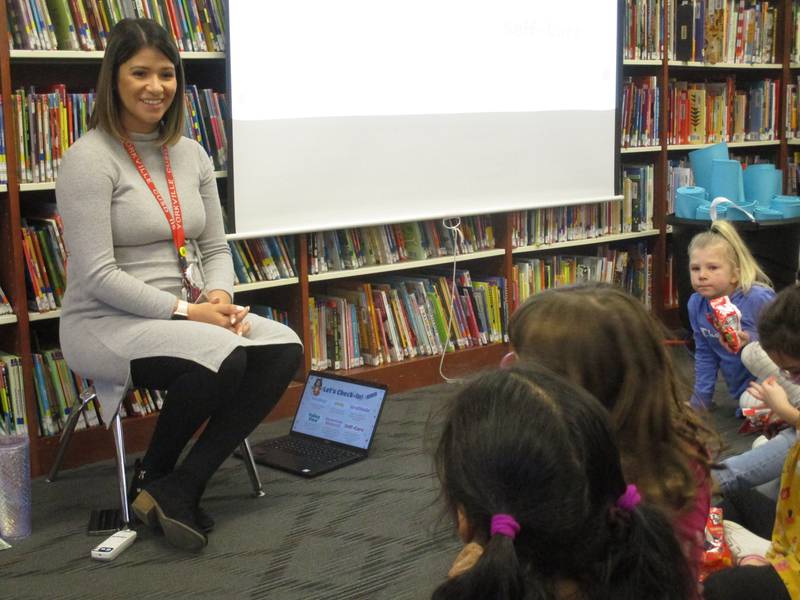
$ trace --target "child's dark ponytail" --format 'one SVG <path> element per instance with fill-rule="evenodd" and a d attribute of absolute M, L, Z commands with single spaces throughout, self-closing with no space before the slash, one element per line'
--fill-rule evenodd
<path fill-rule="evenodd" d="M 483 554 L 476 564 L 459 576 L 450 579 L 439 587 L 431 597 L 435 600 L 501 598 L 511 600 L 523 600 L 526 596 L 526 585 L 514 544 L 514 539 L 519 531 L 519 524 L 509 514 L 500 514 L 492 516 L 491 536 L 484 548 Z"/>
<path fill-rule="evenodd" d="M 696 590 L 692 590 L 691 574 L 681 548 L 673 532 L 672 526 L 659 509 L 645 505 L 641 505 L 625 513 L 619 512 L 610 514 L 610 527 L 617 532 L 609 546 L 606 562 L 602 569 L 606 571 L 608 598 L 623 600 L 633 600 L 644 598 L 656 600 L 663 599 L 691 598 L 697 595 Z"/>
<path fill-rule="evenodd" d="M 553 600 L 573 594 L 587 600 L 684 600 L 691 597 L 688 570 L 683 554 L 667 521 L 656 511 L 642 507 L 636 487 L 626 485 L 605 409 L 586 392 L 541 367 L 519 364 L 510 369 L 482 375 L 464 388 L 455 400 L 446 419 L 436 453 L 437 469 L 448 509 L 464 526 L 464 541 L 478 544 L 484 551 L 474 564 L 438 587 L 432 597 L 437 600 Z"/>

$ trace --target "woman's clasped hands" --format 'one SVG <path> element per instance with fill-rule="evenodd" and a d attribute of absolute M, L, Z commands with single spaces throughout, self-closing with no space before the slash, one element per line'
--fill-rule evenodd
<path fill-rule="evenodd" d="M 244 321 L 250 310 L 249 306 L 242 306 L 231 303 L 230 297 L 224 292 L 217 294 L 213 291 L 208 294 L 209 298 L 207 302 L 198 303 L 189 305 L 188 316 L 189 320 L 207 323 L 222 327 L 240 336 L 247 336 L 250 330 L 250 323 Z"/>

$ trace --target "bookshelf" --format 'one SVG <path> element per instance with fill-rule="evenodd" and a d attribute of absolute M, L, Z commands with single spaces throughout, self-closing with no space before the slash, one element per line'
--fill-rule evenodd
<path fill-rule="evenodd" d="M 684 159 L 688 167 L 688 152 L 723 140 L 738 157 L 773 162 L 784 174 L 784 193 L 792 193 L 789 182 L 794 166 L 790 160 L 800 141 L 788 135 L 786 125 L 788 84 L 799 83 L 800 63 L 796 35 L 800 2 L 796 0 L 771 0 L 765 3 L 740 3 L 736 0 L 724 0 L 714 3 L 703 0 L 688 0 L 689 12 L 695 16 L 688 28 L 691 47 L 679 49 L 677 36 L 680 0 L 633 0 L 623 18 L 622 51 L 622 76 L 657 88 L 655 102 L 646 124 L 659 130 L 659 139 L 655 143 L 644 137 L 644 143 L 621 144 L 621 164 L 652 164 L 656 173 L 655 200 L 659 240 L 656 244 L 656 252 L 671 252 L 669 230 L 661 219 L 670 208 L 671 167 Z M 673 139 L 676 129 L 674 119 L 681 108 L 670 95 L 681 83 L 690 89 L 695 84 L 723 84 L 730 80 L 729 92 L 745 93 L 761 81 L 777 82 L 774 88 L 777 98 L 773 109 L 768 112 L 774 116 L 766 135 L 746 132 L 743 140 L 736 136 L 734 99 L 727 96 L 727 138 L 693 140 L 689 143 Z M 717 29 L 709 15 L 714 5 L 722 9 L 722 29 Z M 670 324 L 678 325 L 678 311 L 667 308 L 661 312 Z M 741 43 L 736 38 L 736 25 L 742 26 Z M 689 60 L 678 59 L 683 51 L 690 53 Z M 720 45 L 709 44 L 708 39 L 721 39 Z M 719 135 L 718 129 L 712 126 L 705 131 Z M 709 86 L 707 99 L 718 92 Z M 753 35 L 757 28 L 761 32 L 757 40 Z M 713 118 L 703 110 L 703 119 Z M 655 258 L 660 263 L 665 254 Z M 746 10 L 739 20 L 741 8 Z"/>
<path fill-rule="evenodd" d="M 31 462 L 34 475 L 46 473 L 53 461 L 58 443 L 58 436 L 41 436 L 37 429 L 38 420 L 32 355 L 40 338 L 56 344 L 60 311 L 34 312 L 29 310 L 25 276 L 25 259 L 20 232 L 27 210 L 33 202 L 54 200 L 55 182 L 21 183 L 16 168 L 9 168 L 7 184 L 0 187 L 0 283 L 11 299 L 14 314 L 0 316 L 0 350 L 20 356 L 25 387 L 25 408 L 31 439 Z M 665 175 L 656 169 L 653 223 L 638 231 L 572 239 L 547 243 L 515 245 L 512 236 L 516 221 L 514 212 L 490 214 L 495 243 L 494 247 L 459 255 L 459 267 L 502 277 L 512 282 L 516 260 L 537 256 L 552 256 L 562 252 L 591 253 L 594 246 L 609 245 L 620 248 L 643 243 L 653 255 L 651 277 L 654 312 L 662 314 L 665 232 L 662 189 Z M 339 281 L 412 273 L 433 273 L 450 265 L 453 257 L 443 256 L 311 274 L 308 247 L 310 233 L 292 236 L 296 260 L 295 277 L 237 284 L 237 303 L 272 305 L 287 310 L 291 326 L 298 332 L 308 350 L 312 335 L 309 300 Z M 64 83 L 73 91 L 89 91 L 94 85 L 103 51 L 55 50 L 9 50 L 8 32 L 4 27 L 0 35 L 0 80 L 5 124 L 13 123 L 10 99 L 15 88 L 35 86 L 44 90 L 54 83 Z M 426 355 L 375 366 L 363 366 L 348 370 L 346 375 L 386 383 L 394 393 L 440 382 L 439 355 Z M 182 52 L 187 82 L 217 90 L 226 89 L 226 62 L 222 52 Z M 458 377 L 497 363 L 507 351 L 507 343 L 493 342 L 447 353 L 444 370 L 449 377 Z M 96 427 L 76 432 L 64 463 L 69 466 L 112 457 L 113 447 L 109 431 Z M 134 453 L 146 447 L 156 419 L 154 415 L 127 418 L 124 427 L 127 447 Z M 311 366 L 311 355 L 307 350 L 304 364 L 270 418 L 290 416 L 299 399 L 302 381 Z M 626 149 L 623 154 L 652 154 L 656 161 L 665 161 L 666 146 Z M 16 165 L 19 159 L 16 144 L 6 143 L 8 165 Z M 224 201 L 226 170 L 216 171 Z M 0 22 L 6 22 L 7 0 L 0 0 Z M 653 68 L 663 62 L 649 61 L 636 67 Z M 13 141 L 11 128 L 6 126 L 6 142 Z"/>

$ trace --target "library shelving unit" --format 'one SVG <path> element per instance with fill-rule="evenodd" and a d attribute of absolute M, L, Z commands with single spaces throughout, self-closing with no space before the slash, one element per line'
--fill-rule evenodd
<path fill-rule="evenodd" d="M 34 476 L 46 473 L 53 461 L 58 443 L 58 436 L 44 436 L 39 434 L 32 353 L 42 340 L 49 344 L 58 344 L 59 310 L 40 313 L 29 310 L 24 269 L 25 260 L 20 232 L 28 205 L 41 201 L 54 202 L 54 183 L 21 183 L 17 173 L 18 147 L 14 144 L 10 98 L 13 90 L 33 86 L 46 90 L 54 83 L 64 83 L 73 91 L 88 91 L 94 87 L 102 52 L 9 50 L 8 30 L 3 26 L 0 30 L 0 91 L 2 95 L 6 136 L 8 182 L 0 188 L 0 283 L 10 298 L 15 314 L 0 317 L 0 350 L 21 356 L 26 396 L 26 413 L 31 441 L 31 463 Z M 449 256 L 348 270 L 310 274 L 306 233 L 288 237 L 295 245 L 297 277 L 237 285 L 237 302 L 243 304 L 267 304 L 287 310 L 290 324 L 302 338 L 307 349 L 311 347 L 311 326 L 309 314 L 309 299 L 331 281 L 406 270 L 417 272 L 443 267 L 452 261 Z M 491 214 L 496 248 L 459 256 L 459 266 L 512 280 L 515 257 L 563 252 L 567 248 L 606 244 L 622 247 L 626 244 L 646 242 L 655 252 L 652 273 L 653 310 L 660 315 L 664 270 L 663 168 L 656 176 L 657 199 L 654 228 L 638 232 L 549 244 L 512 247 L 513 213 Z M 438 355 L 413 358 L 374 367 L 361 367 L 345 371 L 348 376 L 387 383 L 391 391 L 396 392 L 441 382 Z M 445 359 L 445 373 L 451 377 L 459 377 L 498 363 L 507 350 L 507 343 L 498 342 L 450 352 Z M 65 465 L 76 465 L 112 457 L 114 447 L 109 433 L 103 426 L 76 431 L 68 451 Z M 183 53 L 187 82 L 218 90 L 226 89 L 226 65 L 223 53 Z M 128 449 L 134 453 L 146 447 L 157 416 L 126 418 L 124 429 Z M 310 352 L 306 352 L 305 362 L 270 419 L 291 415 L 299 398 L 301 383 L 311 366 Z M 217 172 L 223 204 L 226 187 L 226 172 Z M 652 150 L 662 168 L 666 158 L 666 147 Z M 0 0 L 0 23 L 6 23 L 6 0 Z M 668 69 L 664 65 L 662 77 L 666 77 Z"/>
<path fill-rule="evenodd" d="M 736 33 L 736 22 L 730 16 L 743 8 L 755 10 L 757 4 L 759 13 L 754 19 L 753 27 L 764 24 L 762 13 L 767 5 L 775 24 L 772 38 L 772 59 L 767 62 L 756 61 L 748 62 L 677 60 L 675 47 L 671 38 L 678 27 L 676 13 L 679 6 L 686 3 L 681 0 L 633 0 L 632 8 L 623 19 L 629 37 L 623 40 L 623 76 L 634 78 L 651 77 L 657 86 L 658 110 L 652 117 L 657 124 L 660 135 L 657 143 L 635 147 L 621 147 L 620 164 L 653 164 L 655 173 L 654 200 L 656 220 L 655 226 L 659 231 L 655 261 L 660 264 L 666 258 L 664 253 L 673 250 L 676 254 L 685 250 L 670 248 L 670 227 L 663 222 L 669 208 L 670 162 L 687 158 L 687 152 L 711 145 L 704 140 L 689 144 L 670 143 L 670 88 L 676 81 L 692 83 L 724 82 L 726 77 L 735 77 L 736 86 L 766 79 L 777 81 L 777 99 L 774 112 L 774 129 L 771 134 L 760 139 L 735 139 L 729 135 L 727 140 L 718 139 L 713 142 L 726 141 L 733 154 L 769 160 L 786 175 L 792 146 L 800 144 L 800 139 L 787 139 L 786 122 L 786 100 L 787 85 L 800 74 L 800 63 L 792 62 L 795 53 L 798 0 L 770 0 L 766 3 L 741 3 L 731 0 L 715 4 L 724 8 L 723 31 Z M 661 314 L 669 324 L 679 325 L 677 306 L 666 305 Z M 712 3 L 704 0 L 688 0 L 689 10 L 696 17 Z M 693 53 L 703 43 L 705 30 L 694 39 Z M 746 23 L 742 34 L 747 44 L 747 28 Z M 787 179 L 785 175 L 783 193 L 787 193 Z M 732 41 L 726 52 L 736 49 Z M 690 33 L 698 21 L 691 21 Z M 630 16 L 639 23 L 630 23 Z M 633 52 L 637 40 L 639 49 Z"/>

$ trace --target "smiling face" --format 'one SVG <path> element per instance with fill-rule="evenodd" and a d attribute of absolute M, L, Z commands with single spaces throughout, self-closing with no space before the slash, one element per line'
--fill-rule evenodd
<path fill-rule="evenodd" d="M 146 47 L 139 51 L 127 61 L 120 65 L 117 78 L 117 89 L 120 106 L 120 120 L 125 130 L 131 133 L 149 133 L 157 130 L 160 122 L 175 97 L 177 86 L 175 66 L 163 53 L 154 48 Z"/>
<path fill-rule="evenodd" d="M 707 299 L 712 299 L 732 294 L 737 288 L 739 282 L 738 271 L 727 257 L 723 247 L 719 244 L 713 244 L 705 247 L 693 249 L 690 258 L 690 267 L 691 283 L 694 290 Z"/>

